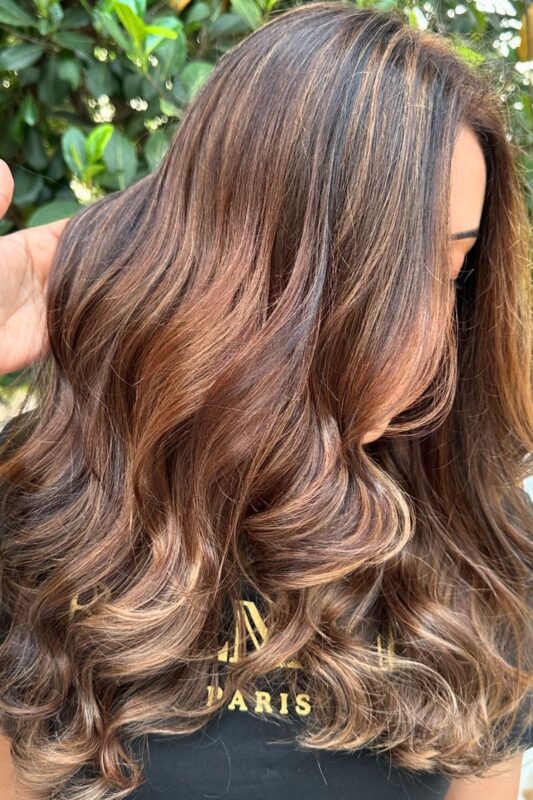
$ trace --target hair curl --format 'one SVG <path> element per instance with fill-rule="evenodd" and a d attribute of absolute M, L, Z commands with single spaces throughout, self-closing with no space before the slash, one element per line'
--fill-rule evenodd
<path fill-rule="evenodd" d="M 532 470 L 531 301 L 528 226 L 521 181 L 503 110 L 488 68 L 467 66 L 441 36 L 409 27 L 400 13 L 317 2 L 278 15 L 223 56 L 180 123 L 167 155 L 153 173 L 89 206 L 70 220 L 60 241 L 46 291 L 50 355 L 37 366 L 31 394 L 38 400 L 9 434 L 0 470 L 2 498 L 1 595 L 11 626 L 0 648 L 0 718 L 21 780 L 38 798 L 119 798 L 138 785 L 144 775 L 129 746 L 142 733 L 194 732 L 218 711 L 237 687 L 249 698 L 259 675 L 279 675 L 278 665 L 296 660 L 301 667 L 284 676 L 295 692 L 304 683 L 317 702 L 297 740 L 303 748 L 387 750 L 397 766 L 456 775 L 479 775 L 514 751 L 506 736 L 531 688 L 533 641 L 531 597 L 533 507 L 521 484 Z M 462 123 L 475 129 L 486 156 L 488 183 L 479 236 L 455 285 L 448 280 L 448 192 L 453 146 Z M 246 635 L 238 601 L 244 586 L 253 587 L 265 604 L 269 636 L 264 646 L 225 666 L 225 692 L 206 705 L 207 686 L 220 686 L 219 650 L 231 625 Z M 363 446 L 362 436 L 392 418 L 381 439 Z M 76 772 L 84 762 L 95 767 L 91 780 L 76 783 Z M 387 631 L 395 648 L 383 662 L 381 642 Z"/>

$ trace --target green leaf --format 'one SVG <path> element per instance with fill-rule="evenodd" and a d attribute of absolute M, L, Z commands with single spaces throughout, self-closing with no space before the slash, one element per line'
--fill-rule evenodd
<path fill-rule="evenodd" d="M 181 69 L 185 66 L 187 57 L 187 39 L 182 29 L 178 34 L 176 41 L 164 41 L 155 48 L 153 54 L 157 57 L 158 63 L 154 70 L 154 77 L 158 80 L 163 83 L 169 78 L 179 73 Z"/>
<path fill-rule="evenodd" d="M 93 54 L 94 46 L 94 42 L 92 38 L 80 33 L 72 31 L 59 31 L 52 36 L 52 39 L 63 48 L 71 50 L 77 53 L 91 55 Z"/>
<path fill-rule="evenodd" d="M 41 76 L 37 86 L 37 93 L 40 101 L 50 108 L 59 105 L 65 97 L 68 91 L 68 84 L 62 80 L 59 74 L 59 59 L 52 57 L 45 61 Z"/>
<path fill-rule="evenodd" d="M 24 135 L 25 127 L 22 117 L 18 114 L 14 114 L 9 121 L 8 126 L 8 134 L 7 139 L 10 144 L 14 143 L 18 145 L 22 144 Z"/>
<path fill-rule="evenodd" d="M 34 126 L 38 119 L 38 108 L 32 94 L 27 94 L 24 99 L 20 107 L 20 113 L 25 123 L 29 126 Z"/>
<path fill-rule="evenodd" d="M 142 97 L 141 86 L 144 80 L 142 75 L 138 73 L 129 73 L 124 79 L 122 83 L 122 91 L 125 98 L 129 100 L 138 97 Z"/>
<path fill-rule="evenodd" d="M 97 98 L 103 95 L 112 96 L 117 87 L 117 83 L 115 77 L 111 72 L 109 63 L 96 61 L 92 63 L 87 72 L 86 79 L 86 85 L 93 97 Z"/>
<path fill-rule="evenodd" d="M 48 156 L 45 150 L 41 134 L 34 128 L 27 128 L 24 140 L 24 150 L 25 162 L 31 167 L 41 173 L 46 167 L 48 163 Z"/>
<path fill-rule="evenodd" d="M 134 116 L 130 116 L 124 125 L 124 133 L 129 139 L 136 140 L 140 137 L 146 137 L 147 129 L 146 131 L 145 121 L 146 117 L 142 114 L 137 112 Z M 158 100 L 156 101 L 152 101 L 145 113 L 149 115 L 148 118 L 156 116 L 159 112 Z"/>
<path fill-rule="evenodd" d="M 151 171 L 157 167 L 165 155 L 169 147 L 170 141 L 168 136 L 164 130 L 158 130 L 147 139 L 144 148 L 144 153 L 147 164 Z"/>
<path fill-rule="evenodd" d="M 12 140 L 8 140 L 6 136 L 4 142 L 2 142 L 1 157 L 8 163 L 20 157 L 18 150 L 17 143 Z"/>
<path fill-rule="evenodd" d="M 0 54 L 0 70 L 9 71 L 17 71 L 25 69 L 33 64 L 40 58 L 44 51 L 43 45 L 38 44 L 22 44 L 5 48 Z"/>
<path fill-rule="evenodd" d="M 26 224 L 27 228 L 46 224 L 72 216 L 84 207 L 74 201 L 66 200 L 57 200 L 46 204 L 32 213 L 29 218 Z"/>
<path fill-rule="evenodd" d="M 149 25 L 145 27 L 145 31 L 159 38 L 176 39 L 177 35 L 176 31 L 160 26 L 153 25 Z"/>
<path fill-rule="evenodd" d="M 80 86 L 81 70 L 79 62 L 73 58 L 68 57 L 66 58 L 60 57 L 58 60 L 57 69 L 57 73 L 61 80 L 69 84 L 72 89 L 76 89 Z"/>
<path fill-rule="evenodd" d="M 145 32 L 150 35 L 146 39 L 144 48 L 146 53 L 151 53 L 163 39 L 176 40 L 178 35 L 176 31 L 159 26 L 150 25 L 145 28 Z"/>
<path fill-rule="evenodd" d="M 262 17 L 261 12 L 254 0 L 231 0 L 231 6 L 235 11 L 248 25 L 251 30 L 257 30 L 262 24 Z"/>
<path fill-rule="evenodd" d="M 122 2 L 114 2 L 113 8 L 123 26 L 129 34 L 137 49 L 141 50 L 145 34 L 145 26 L 143 20 L 139 18 L 129 6 Z"/>
<path fill-rule="evenodd" d="M 92 182 L 92 180 L 96 175 L 101 173 L 105 171 L 105 165 L 101 163 L 91 163 L 86 169 L 84 173 L 84 177 L 86 181 Z"/>
<path fill-rule="evenodd" d="M 476 65 L 482 63 L 485 59 L 484 55 L 457 41 L 453 45 L 453 49 L 458 56 L 471 65 Z"/>
<path fill-rule="evenodd" d="M 65 9 L 63 18 L 60 27 L 64 30 L 69 30 L 87 27 L 90 23 L 90 18 L 84 9 L 80 7 L 74 7 Z"/>
<path fill-rule="evenodd" d="M 64 16 L 64 13 L 59 2 L 47 2 L 47 17 L 50 22 L 51 26 L 51 30 L 55 30 L 61 23 Z"/>
<path fill-rule="evenodd" d="M 477 9 L 473 3 L 467 3 L 466 6 L 468 15 L 474 24 L 475 31 L 477 34 L 482 36 L 485 32 L 487 28 L 487 18 L 485 13 Z"/>
<path fill-rule="evenodd" d="M 198 1 L 188 6 L 186 16 L 186 24 L 187 26 L 193 23 L 199 22 L 203 22 L 210 18 L 211 14 L 211 9 L 208 3 L 196 0 Z"/>
<path fill-rule="evenodd" d="M 146 0 L 121 0 L 127 5 L 135 12 L 138 17 L 144 18 L 146 13 L 147 5 Z"/>
<path fill-rule="evenodd" d="M 19 86 L 23 88 L 35 84 L 40 78 L 42 73 L 39 67 L 33 66 L 26 69 L 18 75 L 18 82 Z"/>
<path fill-rule="evenodd" d="M 36 27 L 36 21 L 28 14 L 24 10 L 20 8 L 18 4 L 12 0 L 0 0 L 0 23 L 10 25 L 16 27 Z"/>
<path fill-rule="evenodd" d="M 114 131 L 114 126 L 108 123 L 104 123 L 94 128 L 87 137 L 85 143 L 85 150 L 89 162 L 92 163 L 99 161 L 102 157 L 105 149 Z"/>
<path fill-rule="evenodd" d="M 167 116 L 172 117 L 177 117 L 179 118 L 182 114 L 182 112 L 178 106 L 178 105 L 171 103 L 163 98 L 160 98 L 159 104 L 161 113 Z"/>
<path fill-rule="evenodd" d="M 26 170 L 16 165 L 12 170 L 14 181 L 13 203 L 20 207 L 29 206 L 36 202 L 39 195 L 44 184 L 44 180 L 42 176 Z"/>
<path fill-rule="evenodd" d="M 57 148 L 49 160 L 45 173 L 49 177 L 54 181 L 64 180 L 65 174 L 65 164 L 60 147 Z"/>
<path fill-rule="evenodd" d="M 413 6 L 408 9 L 408 21 L 410 26 L 421 29 L 426 29 L 428 26 L 428 21 L 424 13 L 420 7 L 416 5 Z"/>
<path fill-rule="evenodd" d="M 162 14 L 154 17 L 150 22 L 148 27 L 153 26 L 151 25 L 162 27 L 174 31 L 182 31 L 184 28 L 183 21 L 178 16 L 167 14 Z"/>
<path fill-rule="evenodd" d="M 135 15 L 143 19 L 146 13 L 146 0 L 118 0 L 120 2 L 130 8 Z M 102 0 L 102 7 L 104 11 L 109 12 L 113 10 L 117 0 L 106 0 Z"/>
<path fill-rule="evenodd" d="M 100 28 L 102 32 L 106 32 L 119 46 L 125 53 L 128 53 L 130 48 L 130 43 L 114 17 L 107 13 L 100 12 L 95 9 L 94 16 L 96 25 Z"/>
<path fill-rule="evenodd" d="M 209 23 L 208 30 L 208 37 L 210 41 L 227 36 L 242 35 L 248 33 L 249 29 L 248 25 L 244 21 L 241 16 L 233 12 L 229 12 L 220 15 L 215 21 Z"/>
<path fill-rule="evenodd" d="M 85 145 L 86 140 L 82 131 L 76 127 L 72 127 L 65 132 L 61 138 L 61 142 L 63 157 L 65 162 L 72 173 L 79 178 L 83 177 L 83 172 L 87 164 Z"/>
<path fill-rule="evenodd" d="M 155 98 L 160 96 L 160 93 L 150 80 L 143 78 L 140 87 L 139 96 L 149 103 Z"/>
<path fill-rule="evenodd" d="M 138 161 L 135 148 L 131 141 L 115 129 L 111 138 L 108 143 L 103 155 L 103 159 L 108 171 L 115 177 L 119 188 L 123 189 L 132 182 L 136 174 Z"/>
<path fill-rule="evenodd" d="M 0 236 L 5 234 L 9 232 L 13 228 L 15 223 L 12 221 L 5 219 L 0 220 Z M 0 376 L 0 385 L 7 385 L 2 381 L 5 381 L 6 376 Z"/>
<path fill-rule="evenodd" d="M 189 62 L 180 73 L 179 78 L 179 84 L 186 88 L 187 98 L 189 102 L 196 96 L 204 82 L 208 78 L 215 65 L 205 61 L 199 60 Z"/>
<path fill-rule="evenodd" d="M 46 38 L 51 32 L 55 31 L 57 27 L 53 19 L 45 18 L 39 18 L 36 26 L 39 33 L 41 37 Z"/>

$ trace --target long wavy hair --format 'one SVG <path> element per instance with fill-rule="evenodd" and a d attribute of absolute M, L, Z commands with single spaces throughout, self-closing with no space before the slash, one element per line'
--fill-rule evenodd
<path fill-rule="evenodd" d="M 531 313 L 529 230 L 517 157 L 490 68 L 464 63 L 447 39 L 409 26 L 401 13 L 317 1 L 279 14 L 224 55 L 188 109 L 164 159 L 153 173 L 93 203 L 69 221 L 59 243 L 46 291 L 50 354 L 37 365 L 31 396 L 37 400 L 7 434 L 1 465 L 1 600 L 10 628 L 0 650 L 0 716 L 20 781 L 39 798 L 120 798 L 143 781 L 143 766 L 134 756 L 132 742 L 147 733 L 188 733 L 203 727 L 237 689 L 249 700 L 260 676 L 314 696 L 314 712 L 297 731 L 298 747 L 387 752 L 398 767 L 457 775 L 479 775 L 517 750 L 512 731 L 533 685 L 531 596 L 533 508 L 522 483 L 532 470 Z M 476 131 L 487 162 L 487 191 L 479 234 L 456 284 L 449 279 L 449 194 L 451 154 L 462 123 Z M 268 634 L 263 646 L 221 666 L 217 655 L 233 626 L 243 640 L 242 587 L 251 587 L 264 604 Z M 391 418 L 382 438 L 364 445 L 363 436 Z M 90 778 L 75 778 L 83 763 L 94 767 Z"/>

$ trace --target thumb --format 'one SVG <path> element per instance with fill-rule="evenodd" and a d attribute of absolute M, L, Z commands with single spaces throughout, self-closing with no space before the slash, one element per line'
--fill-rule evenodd
<path fill-rule="evenodd" d="M 14 188 L 14 180 L 10 169 L 6 162 L 2 159 L 0 159 L 0 217 L 4 216 L 12 200 Z"/>

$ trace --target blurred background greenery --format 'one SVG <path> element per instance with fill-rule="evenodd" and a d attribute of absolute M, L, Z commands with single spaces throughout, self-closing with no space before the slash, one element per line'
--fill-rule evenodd
<path fill-rule="evenodd" d="M 14 201 L 7 216 L 0 224 L 0 234 L 66 217 L 107 192 L 122 189 L 154 169 L 163 156 L 187 106 L 222 55 L 248 33 L 296 3 L 285 0 L 104 0 L 94 3 L 65 0 L 0 0 L 0 111 L 3 121 L 0 155 L 11 166 L 15 181 Z M 399 7 L 411 25 L 432 30 L 450 37 L 460 55 L 474 64 L 481 61 L 493 71 L 508 113 L 510 135 L 520 147 L 525 196 L 533 220 L 533 3 L 504 0 L 428 0 L 419 4 L 394 0 L 355 0 L 354 6 Z M 0 377 L 0 418 L 24 386 L 28 375 L 25 370 Z"/>

